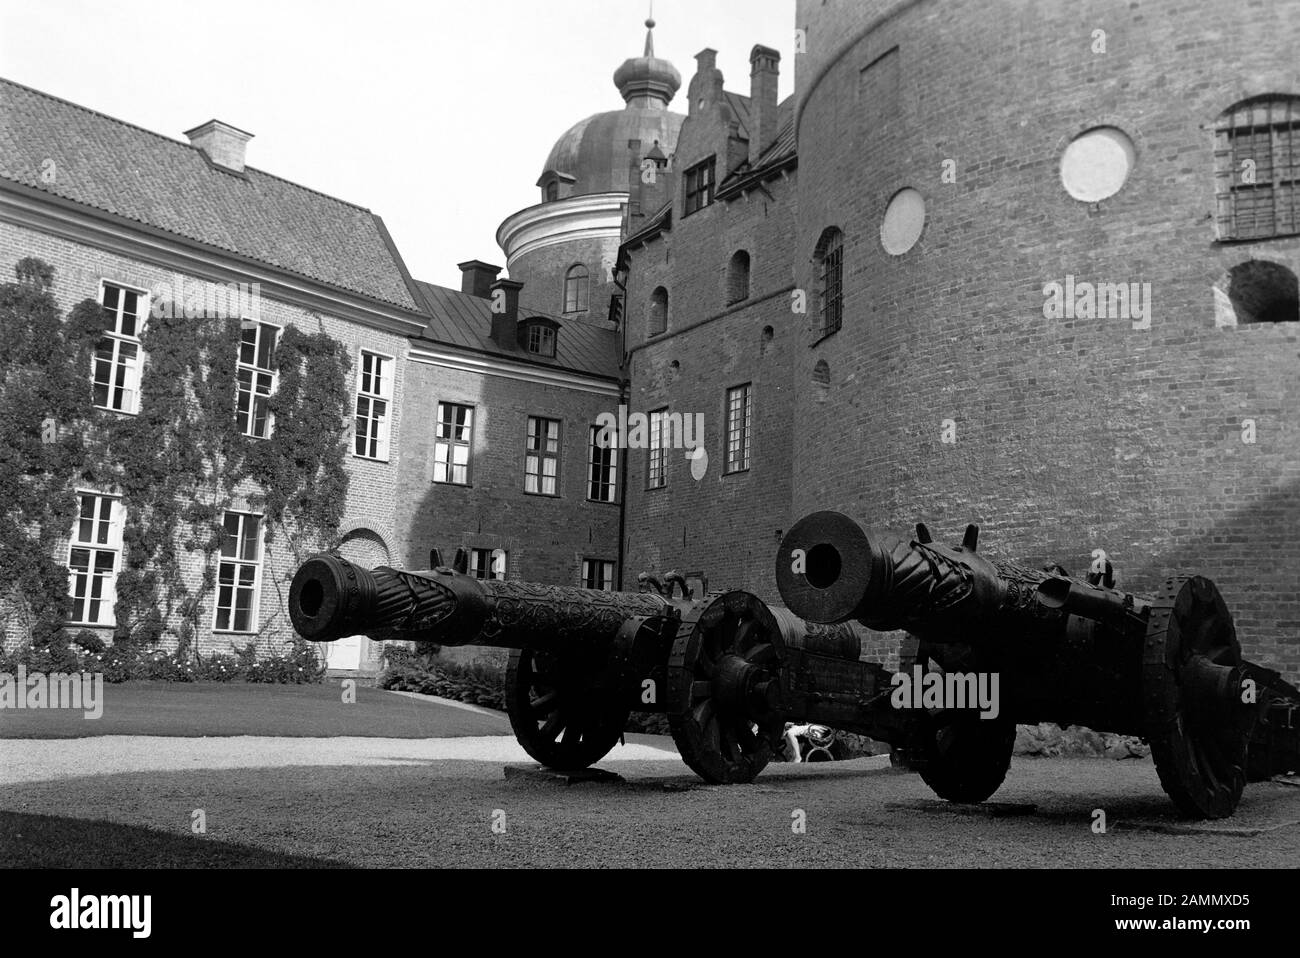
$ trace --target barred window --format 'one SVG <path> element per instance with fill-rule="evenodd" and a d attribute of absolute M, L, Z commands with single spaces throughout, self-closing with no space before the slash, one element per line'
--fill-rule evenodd
<path fill-rule="evenodd" d="M 223 515 L 223 531 L 218 576 L 218 590 L 214 629 L 218 631 L 245 632 L 256 632 L 261 565 L 261 516 L 227 511 Z"/>
<path fill-rule="evenodd" d="M 730 473 L 743 471 L 750 468 L 751 421 L 752 417 L 752 397 L 750 383 L 727 390 L 727 431 L 726 472 Z"/>
<path fill-rule="evenodd" d="M 435 437 L 434 482 L 461 485 L 469 485 L 472 440 L 473 407 L 449 403 L 439 403 Z"/>
<path fill-rule="evenodd" d="M 92 364 L 93 402 L 96 407 L 132 414 L 139 412 L 139 394 L 143 356 L 141 338 L 148 313 L 148 297 L 146 293 L 103 281 L 99 292 L 105 331 L 97 344 Z"/>
<path fill-rule="evenodd" d="M 79 495 L 79 517 L 74 526 L 69 553 L 70 591 L 73 607 L 71 623 L 75 624 L 114 626 L 115 586 L 122 548 L 122 505 L 118 498 L 88 491 Z"/>
<path fill-rule="evenodd" d="M 618 451 L 602 427 L 594 425 L 589 428 L 589 455 L 588 500 L 600 502 L 612 502 L 616 501 L 617 479 Z"/>
<path fill-rule="evenodd" d="M 558 420 L 528 416 L 525 455 L 525 493 L 553 496 L 558 495 L 558 478 L 560 447 L 560 424 Z"/>
<path fill-rule="evenodd" d="M 614 561 L 583 558 L 582 563 L 582 577 L 585 588 L 594 590 L 613 591 L 615 565 Z"/>
<path fill-rule="evenodd" d="M 826 335 L 838 331 L 842 325 L 843 293 L 843 234 L 838 228 L 830 227 L 823 232 L 815 254 L 819 275 L 819 304 L 821 332 Z"/>
<path fill-rule="evenodd" d="M 505 550 L 499 549 L 492 550 L 471 548 L 470 565 L 470 571 L 474 578 L 504 580 L 506 575 L 507 554 Z"/>
<path fill-rule="evenodd" d="M 648 414 L 649 436 L 647 475 L 647 487 L 652 489 L 665 487 L 667 480 L 667 457 L 664 442 L 664 426 L 667 415 L 667 408 L 652 411 Z"/>
<path fill-rule="evenodd" d="M 580 264 L 574 264 L 567 272 L 565 278 L 565 292 L 564 313 L 571 313 L 585 311 L 589 308 L 589 274 L 587 268 Z"/>
<path fill-rule="evenodd" d="M 246 320 L 241 323 L 241 338 L 237 367 L 238 390 L 237 399 L 237 416 L 240 429 L 244 435 L 257 438 L 269 438 L 272 426 L 269 402 L 276 385 L 275 351 L 280 331 L 276 326 Z"/>
<path fill-rule="evenodd" d="M 362 350 L 358 373 L 355 420 L 354 454 L 359 457 L 387 461 L 389 457 L 390 424 L 389 417 L 393 386 L 393 359 Z"/>
<path fill-rule="evenodd" d="M 1245 240 L 1300 235 L 1300 95 L 1267 95 L 1242 101 L 1221 114 L 1215 129 L 1216 188 L 1218 237 L 1222 240 Z"/>
<path fill-rule="evenodd" d="M 684 215 L 688 215 L 711 204 L 713 200 L 715 169 L 715 156 L 710 158 L 687 169 L 684 175 L 685 197 L 685 208 Z"/>

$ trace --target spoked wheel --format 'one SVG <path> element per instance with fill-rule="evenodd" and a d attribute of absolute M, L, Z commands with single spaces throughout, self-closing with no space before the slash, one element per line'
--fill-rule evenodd
<path fill-rule="evenodd" d="M 773 744 L 785 726 L 776 708 L 780 698 L 779 668 L 785 652 L 778 624 L 765 604 L 746 592 L 729 592 L 713 600 L 694 621 L 684 618 L 673 646 L 668 668 L 668 716 L 674 740 L 685 763 L 706 781 L 716 784 L 748 783 L 753 780 L 772 758 Z"/>
<path fill-rule="evenodd" d="M 1246 783 L 1246 753 L 1254 711 L 1241 702 L 1243 677 L 1242 657 L 1231 615 L 1216 587 L 1208 578 L 1183 576 L 1168 579 L 1151 611 L 1143 652 L 1143 690 L 1145 732 L 1162 786 L 1184 815 L 1199 818 L 1221 818 L 1233 814 Z"/>
<path fill-rule="evenodd" d="M 531 757 L 543 765 L 561 771 L 577 771 L 596 763 L 620 740 L 631 708 L 611 701 L 611 697 L 593 688 L 589 672 L 576 663 L 560 663 L 554 655 L 527 650 L 511 650 L 506 681 L 507 712 L 517 740 Z"/>
<path fill-rule="evenodd" d="M 979 712 L 971 709 L 928 709 L 911 712 L 908 732 L 895 764 L 918 772 L 927 785 L 941 798 L 955 803 L 973 804 L 985 801 L 1001 786 L 1009 769 L 1016 733 L 1015 723 L 1001 716 L 991 719 L 981 718 Z M 900 669 L 910 675 L 915 666 L 920 665 L 923 671 L 943 673 L 944 669 L 933 657 L 926 643 L 910 638 L 900 656 Z M 973 655 L 951 647 L 945 656 L 948 665 L 955 671 L 979 671 Z"/>

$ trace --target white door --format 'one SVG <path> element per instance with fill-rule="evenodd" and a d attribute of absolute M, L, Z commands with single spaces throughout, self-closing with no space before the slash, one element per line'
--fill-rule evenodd
<path fill-rule="evenodd" d="M 360 666 L 363 636 L 351 636 L 328 644 L 326 652 L 326 667 L 330 669 L 356 671 Z"/>

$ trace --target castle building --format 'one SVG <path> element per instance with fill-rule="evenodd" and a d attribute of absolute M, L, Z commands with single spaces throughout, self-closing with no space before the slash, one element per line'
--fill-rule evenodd
<path fill-rule="evenodd" d="M 833 508 L 897 533 L 920 521 L 953 540 L 968 521 L 983 525 L 982 548 L 1025 564 L 1059 563 L 1079 574 L 1104 552 L 1126 588 L 1150 592 L 1174 572 L 1201 572 L 1220 584 L 1249 658 L 1300 675 L 1300 355 L 1300 79 L 1294 56 L 1300 0 L 1244 12 L 1216 6 L 950 0 L 797 0 L 793 97 L 778 101 L 781 55 L 762 44 L 750 50 L 748 94 L 727 91 L 714 49 L 698 53 L 683 115 L 669 110 L 683 77 L 647 45 L 613 75 L 624 106 L 570 126 L 542 164 L 537 204 L 508 216 L 496 233 L 507 267 L 463 262 L 460 291 L 413 280 L 374 215 L 244 166 L 245 133 L 217 122 L 195 129 L 188 147 L 8 83 L 4 108 L 22 121 L 0 127 L 0 232 L 7 260 L 35 254 L 56 265 L 61 305 L 97 296 L 106 308 L 106 363 L 133 376 L 123 303 L 179 271 L 190 282 L 258 281 L 269 323 L 325 327 L 381 376 L 356 385 L 357 416 L 342 548 L 363 563 L 421 567 L 462 547 L 475 574 L 634 590 L 636 572 L 673 570 L 776 600 L 773 560 L 783 531 L 808 511 Z M 129 415 L 130 388 L 105 399 L 104 415 Z M 868 654 L 891 662 L 898 638 L 881 635 Z M 281 555 L 255 575 L 282 576 L 290 566 Z M 611 446 L 600 439 L 611 416 L 621 425 Z"/>

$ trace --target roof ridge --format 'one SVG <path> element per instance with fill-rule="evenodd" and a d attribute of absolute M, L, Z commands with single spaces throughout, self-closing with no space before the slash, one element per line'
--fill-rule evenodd
<path fill-rule="evenodd" d="M 100 118 L 123 127 L 147 134 L 172 146 L 202 153 L 197 147 L 166 135 L 50 93 L 27 85 L 0 75 L 0 82 Z M 366 213 L 374 213 L 371 209 L 266 171 L 258 167 L 246 166 L 245 170 L 273 179 Z"/>

